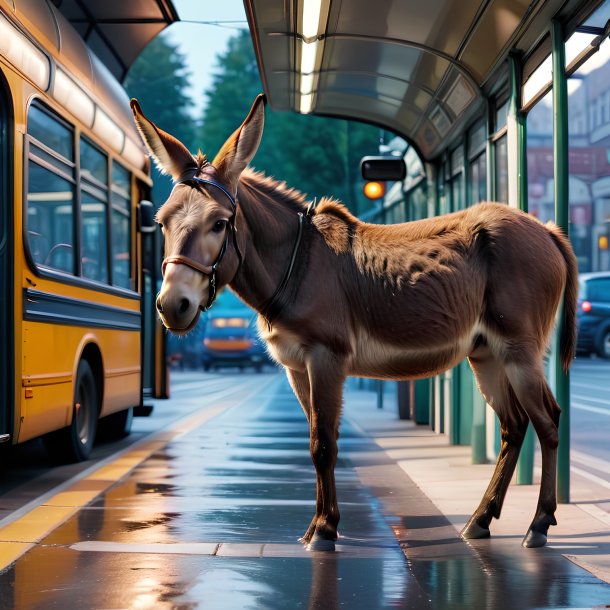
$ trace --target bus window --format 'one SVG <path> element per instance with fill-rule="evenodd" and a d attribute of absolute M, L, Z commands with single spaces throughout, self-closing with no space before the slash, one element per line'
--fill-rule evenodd
<path fill-rule="evenodd" d="M 67 180 L 30 160 L 29 165 L 29 172 L 27 206 L 27 230 L 30 250 L 35 262 L 41 265 L 74 274 L 74 255 L 73 251 L 74 239 L 74 185 Z"/>
<path fill-rule="evenodd" d="M 113 161 L 112 170 L 112 210 L 111 214 L 112 232 L 111 250 L 112 254 L 112 281 L 114 286 L 130 289 L 134 289 L 131 273 L 131 261 L 130 257 L 131 247 L 131 217 L 130 176 L 129 172 L 117 163 Z"/>
<path fill-rule="evenodd" d="M 73 131 L 35 103 L 30 108 L 28 116 L 28 134 L 49 149 L 69 161 L 74 162 Z"/>
<path fill-rule="evenodd" d="M 28 240 L 32 257 L 37 264 L 73 274 L 75 273 L 74 239 L 74 204 L 75 200 L 74 181 L 74 157 L 73 130 L 67 125 L 34 102 L 30 108 L 28 119 L 29 160 L 28 165 L 27 228 Z"/>
<path fill-rule="evenodd" d="M 80 144 L 81 212 L 81 251 L 82 275 L 86 278 L 105 283 L 109 283 L 107 248 L 108 235 L 107 230 L 107 215 L 108 163 L 106 155 L 93 146 L 85 139 L 81 137 Z"/>

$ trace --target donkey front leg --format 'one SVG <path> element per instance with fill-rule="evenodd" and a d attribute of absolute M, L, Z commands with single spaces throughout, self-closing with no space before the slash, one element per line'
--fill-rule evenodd
<path fill-rule="evenodd" d="M 310 451 L 312 460 L 316 470 L 316 512 L 313 520 L 302 540 L 308 544 L 308 550 L 334 550 L 337 537 L 337 527 L 340 517 L 337 503 L 334 470 L 337 458 L 337 445 L 339 422 L 342 400 L 342 389 L 345 378 L 342 362 L 331 352 L 325 348 L 319 347 L 313 350 L 307 365 L 310 389 Z"/>

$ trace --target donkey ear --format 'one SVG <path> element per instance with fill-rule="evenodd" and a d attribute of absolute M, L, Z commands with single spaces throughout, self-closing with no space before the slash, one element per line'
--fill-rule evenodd
<path fill-rule="evenodd" d="M 264 107 L 267 99 L 264 94 L 259 94 L 255 100 L 249 113 L 242 125 L 230 136 L 214 159 L 213 165 L 227 184 L 235 191 L 237 183 L 242 172 L 255 155 L 261 140 L 264 124 Z"/>
<path fill-rule="evenodd" d="M 162 173 L 171 175 L 174 181 L 194 176 L 197 171 L 197 164 L 195 159 L 184 145 L 178 140 L 158 127 L 144 115 L 137 100 L 132 98 L 130 104 L 138 130 L 150 154 L 153 158 L 157 166 Z"/>

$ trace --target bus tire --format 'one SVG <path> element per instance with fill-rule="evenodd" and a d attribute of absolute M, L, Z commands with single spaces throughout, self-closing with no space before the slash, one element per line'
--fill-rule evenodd
<path fill-rule="evenodd" d="M 121 439 L 129 435 L 131 431 L 133 419 L 133 408 L 131 407 L 126 409 L 116 412 L 102 418 L 98 422 L 98 428 L 97 439 L 105 441 L 113 441 Z"/>
<path fill-rule="evenodd" d="M 71 425 L 46 435 L 44 439 L 46 447 L 52 459 L 62 462 L 80 462 L 88 459 L 91 453 L 96 433 L 99 410 L 99 395 L 92 369 L 88 361 L 81 359 L 77 371 L 74 394 L 72 420 Z"/>

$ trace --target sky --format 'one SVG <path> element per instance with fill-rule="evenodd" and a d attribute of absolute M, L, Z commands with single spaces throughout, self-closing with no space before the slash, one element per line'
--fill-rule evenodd
<path fill-rule="evenodd" d="M 173 44 L 178 44 L 187 61 L 191 73 L 190 78 L 193 87 L 189 92 L 194 102 L 193 115 L 199 119 L 205 101 L 203 93 L 211 83 L 211 76 L 216 67 L 215 57 L 225 49 L 228 39 L 235 34 L 238 28 L 247 28 L 247 21 L 242 0 L 224 0 L 220 3 L 197 0 L 172 0 L 182 22 L 173 23 L 165 32 Z M 218 25 L 210 25 L 202 23 L 207 21 L 236 21 L 237 23 Z"/>

